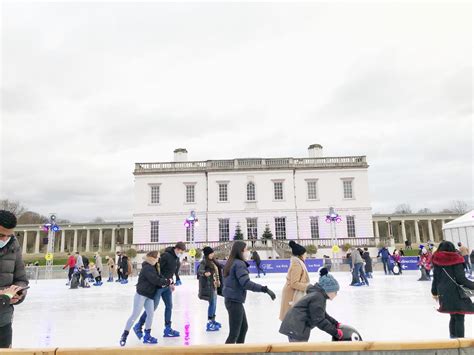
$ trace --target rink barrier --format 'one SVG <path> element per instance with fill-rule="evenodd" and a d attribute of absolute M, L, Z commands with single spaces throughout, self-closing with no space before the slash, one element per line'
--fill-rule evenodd
<path fill-rule="evenodd" d="M 290 343 L 268 344 L 204 345 L 182 346 L 163 346 L 157 345 L 136 347 L 112 348 L 67 348 L 45 349 L 30 349 L 0 350 L 0 354 L 45 355 L 113 355 L 118 353 L 126 355 L 145 354 L 230 354 L 269 353 L 277 354 L 325 352 L 335 354 L 343 354 L 349 352 L 353 354 L 363 354 L 368 352 L 372 355 L 382 354 L 407 354 L 407 350 L 412 354 L 435 354 L 439 349 L 443 354 L 456 355 L 466 355 L 474 353 L 474 338 L 472 339 L 459 339 L 436 341 L 389 342 L 337 342 L 315 343 Z"/>

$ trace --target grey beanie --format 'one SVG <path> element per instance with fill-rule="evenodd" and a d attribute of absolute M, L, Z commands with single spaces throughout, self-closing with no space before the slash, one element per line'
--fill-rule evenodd
<path fill-rule="evenodd" d="M 321 276 L 319 280 L 319 284 L 321 288 L 323 288 L 326 293 L 333 292 L 337 292 L 341 289 L 338 282 L 332 275 L 328 274 L 327 275 Z"/>

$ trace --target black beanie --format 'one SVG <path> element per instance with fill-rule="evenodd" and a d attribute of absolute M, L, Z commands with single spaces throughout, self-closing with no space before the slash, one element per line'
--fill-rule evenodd
<path fill-rule="evenodd" d="M 214 251 L 211 247 L 210 247 L 208 246 L 203 248 L 203 252 L 206 257 L 215 252 Z"/>
<path fill-rule="evenodd" d="M 306 249 L 302 246 L 298 244 L 292 240 L 292 241 L 289 242 L 289 245 L 292 250 L 292 254 L 295 256 L 300 256 L 306 253 Z"/>

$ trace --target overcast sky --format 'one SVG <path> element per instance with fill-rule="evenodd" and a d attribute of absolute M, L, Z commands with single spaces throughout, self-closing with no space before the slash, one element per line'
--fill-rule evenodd
<path fill-rule="evenodd" d="M 333 1 L 296 4 L 290 3 L 139 3 L 127 2 L 29 3 L 16 1 L 2 1 L 2 73 L 0 198 L 18 199 L 30 209 L 45 214 L 55 211 L 61 217 L 84 222 L 98 216 L 113 220 L 131 220 L 134 162 L 171 161 L 173 148 L 186 147 L 192 160 L 222 159 L 240 157 L 306 157 L 308 144 L 323 144 L 326 156 L 367 155 L 373 212 L 391 212 L 399 203 L 409 203 L 414 210 L 425 207 L 437 210 L 449 206 L 452 200 L 473 201 L 472 55 L 472 11 L 470 2 L 421 3 L 388 1 L 339 3 Z"/>

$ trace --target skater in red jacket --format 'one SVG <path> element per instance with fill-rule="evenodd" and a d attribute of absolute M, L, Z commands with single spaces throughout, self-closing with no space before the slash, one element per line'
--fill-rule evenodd
<path fill-rule="evenodd" d="M 425 248 L 423 248 L 422 251 L 418 265 L 419 265 L 421 273 L 421 278 L 417 281 L 431 281 L 430 272 L 432 268 L 432 254 Z"/>
<path fill-rule="evenodd" d="M 76 264 L 76 260 L 74 256 L 69 253 L 68 254 L 68 259 L 66 264 L 64 265 L 63 269 L 69 268 L 68 273 L 68 279 L 70 283 Z"/>

